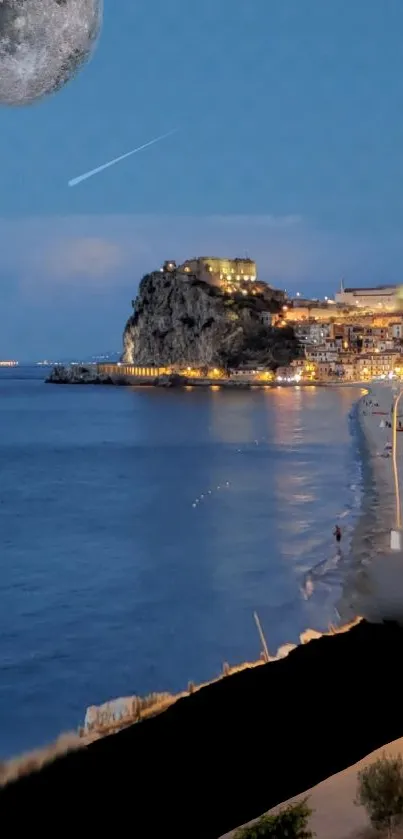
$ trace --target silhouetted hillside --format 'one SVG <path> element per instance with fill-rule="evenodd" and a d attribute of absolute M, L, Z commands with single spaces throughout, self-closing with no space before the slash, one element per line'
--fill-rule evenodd
<path fill-rule="evenodd" d="M 58 759 L 41 770 L 1 789 L 0 800 L 3 823 L 12 825 L 14 831 L 29 821 L 30 829 L 39 828 L 42 834 L 53 835 L 62 828 L 95 834 L 120 830 L 138 837 L 174 837 L 178 839 L 213 839 L 350 765 L 377 748 L 403 735 L 403 716 L 397 683 L 403 652 L 403 629 L 395 624 L 370 624 L 364 621 L 345 633 L 321 637 L 293 650 L 287 658 L 241 672 L 214 683 L 172 705 L 167 711 Z"/>

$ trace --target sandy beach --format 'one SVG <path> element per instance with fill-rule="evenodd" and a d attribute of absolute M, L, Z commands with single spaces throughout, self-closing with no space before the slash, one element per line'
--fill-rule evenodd
<path fill-rule="evenodd" d="M 365 439 L 367 466 L 370 470 L 371 496 L 369 513 L 372 517 L 371 531 L 376 533 L 376 549 L 365 529 L 368 525 L 368 517 L 364 515 L 357 528 L 357 535 L 361 539 L 360 569 L 356 580 L 355 595 L 350 607 L 355 615 L 359 614 L 371 620 L 403 618 L 403 553 L 391 550 L 390 535 L 396 524 L 396 501 L 391 450 L 392 435 L 391 420 L 391 411 L 396 391 L 391 384 L 377 383 L 369 388 L 368 393 L 362 397 L 358 406 L 358 419 Z M 397 453 L 399 484 L 402 493 L 403 485 L 403 433 L 397 432 Z M 368 537 L 368 558 L 362 555 L 362 546 Z M 397 417 L 403 422 L 403 400 Z M 343 606 L 340 611 L 344 618 L 349 616 L 348 610 L 343 611 Z M 363 507 L 366 501 L 364 496 Z"/>

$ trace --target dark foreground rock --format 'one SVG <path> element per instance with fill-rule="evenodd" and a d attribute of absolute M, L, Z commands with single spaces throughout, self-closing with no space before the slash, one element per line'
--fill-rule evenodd
<path fill-rule="evenodd" d="M 403 716 L 398 681 L 403 653 L 403 629 L 394 624 L 370 624 L 364 621 L 344 634 L 325 636 L 294 649 L 287 658 L 227 677 L 176 703 L 161 715 L 132 726 L 55 761 L 36 774 L 28 775 L 0 790 L 0 802 L 3 824 L 11 823 L 14 833 L 20 828 L 40 829 L 41 835 L 54 836 L 61 828 L 90 835 L 126 833 L 141 837 L 188 839 L 214 839 L 292 796 L 299 794 L 357 761 L 375 749 L 403 735 Z"/>
<path fill-rule="evenodd" d="M 46 380 L 46 383 L 57 384 L 105 384 L 110 385 L 115 384 L 111 376 L 99 374 L 95 368 L 78 365 L 70 366 L 56 365 Z"/>
<path fill-rule="evenodd" d="M 170 374 L 157 377 L 154 381 L 154 385 L 158 387 L 171 388 L 178 388 L 183 387 L 187 385 L 190 380 L 184 376 L 177 374 Z"/>

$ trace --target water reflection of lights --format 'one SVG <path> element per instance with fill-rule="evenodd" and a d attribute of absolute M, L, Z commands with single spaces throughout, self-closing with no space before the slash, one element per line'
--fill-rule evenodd
<path fill-rule="evenodd" d="M 274 407 L 274 442 L 278 444 L 294 445 L 300 442 L 303 429 L 301 423 L 301 413 L 303 397 L 303 391 L 299 388 L 280 388 L 273 394 L 274 396 L 270 403 L 270 416 Z"/>
<path fill-rule="evenodd" d="M 215 438 L 228 444 L 233 444 L 240 447 L 240 443 L 250 443 L 256 436 L 256 406 L 261 402 L 263 406 L 268 398 L 261 390 L 255 395 L 248 391 L 230 391 L 225 392 L 221 390 L 221 393 L 214 394 L 210 401 L 211 421 L 211 427 Z"/>
<path fill-rule="evenodd" d="M 276 481 L 276 485 L 278 497 L 282 499 L 282 503 L 288 503 L 291 498 L 294 504 L 301 505 L 314 502 L 318 499 L 313 492 L 304 492 L 304 487 L 307 483 L 311 483 L 311 479 L 308 480 L 307 476 L 303 472 L 299 474 L 280 472 Z M 303 467 L 309 464 L 299 464 Z"/>

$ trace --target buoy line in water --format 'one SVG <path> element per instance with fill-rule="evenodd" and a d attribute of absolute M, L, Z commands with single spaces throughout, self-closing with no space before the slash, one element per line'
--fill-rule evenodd
<path fill-rule="evenodd" d="M 205 500 L 212 496 L 214 492 L 219 491 L 222 489 L 227 489 L 230 487 L 230 483 L 231 482 L 227 481 L 223 483 L 218 485 L 217 485 L 215 489 L 209 489 L 205 492 L 200 494 L 194 501 L 192 504 L 192 507 L 195 508 L 201 503 Z"/>
<path fill-rule="evenodd" d="M 196 508 L 202 502 L 208 499 L 208 497 L 213 495 L 217 491 L 224 489 L 228 489 L 230 486 L 230 481 L 225 481 L 216 486 L 214 489 L 209 489 L 196 497 L 192 503 L 192 508 Z M 260 439 L 255 439 L 252 444 L 257 447 L 262 443 L 266 442 L 267 438 L 263 437 Z M 252 449 L 245 449 L 237 448 L 236 453 L 244 454 Z M 250 442 L 249 446 L 253 446 Z"/>

